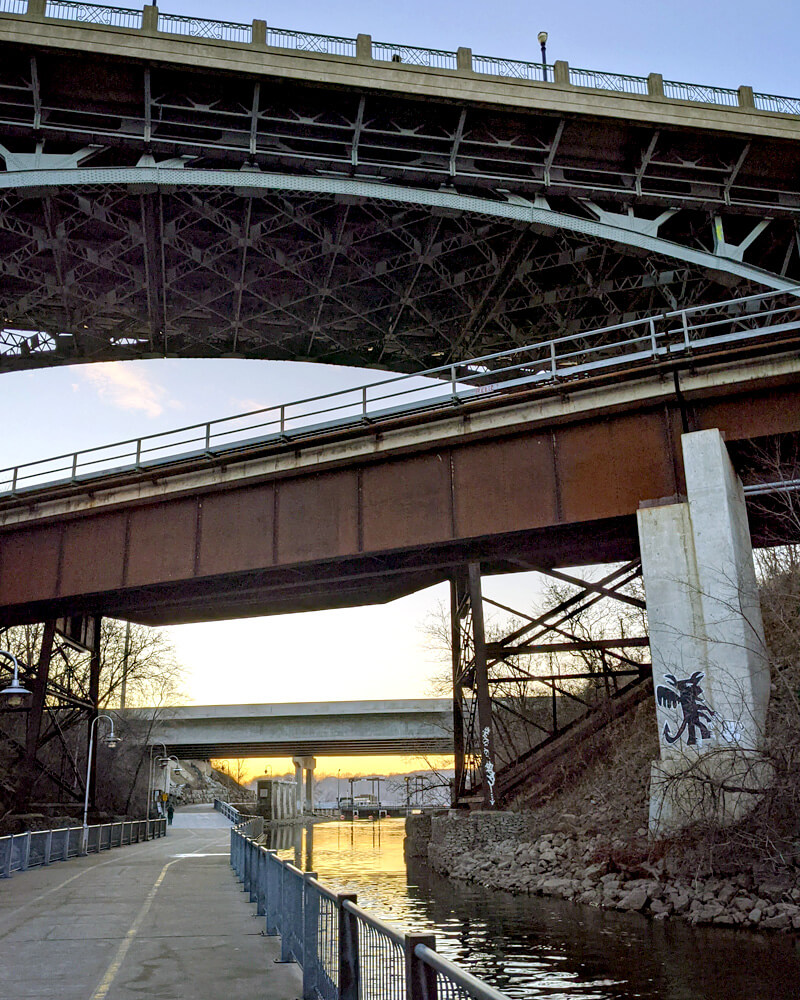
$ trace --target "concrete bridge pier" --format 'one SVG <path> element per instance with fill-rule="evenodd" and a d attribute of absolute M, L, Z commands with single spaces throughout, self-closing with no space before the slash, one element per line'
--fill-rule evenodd
<path fill-rule="evenodd" d="M 664 836 L 694 822 L 733 823 L 755 807 L 769 773 L 761 754 L 769 696 L 770 678 L 744 495 L 720 431 L 713 429 L 683 434 L 682 443 L 687 494 L 686 499 L 646 502 L 637 513 L 649 626 L 661 755 L 651 768 L 650 829 L 652 836 Z"/>
<path fill-rule="evenodd" d="M 298 816 L 305 812 L 313 814 L 314 806 L 314 771 L 316 764 L 316 758 L 309 756 L 293 757 L 293 762 L 295 769 L 295 774 L 297 809 Z"/>

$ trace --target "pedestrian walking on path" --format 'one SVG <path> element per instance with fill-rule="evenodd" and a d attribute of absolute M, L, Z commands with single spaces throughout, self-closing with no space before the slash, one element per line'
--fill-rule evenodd
<path fill-rule="evenodd" d="M 168 805 L 167 810 L 168 825 L 171 826 L 173 821 L 174 811 L 174 807 L 171 801 Z"/>

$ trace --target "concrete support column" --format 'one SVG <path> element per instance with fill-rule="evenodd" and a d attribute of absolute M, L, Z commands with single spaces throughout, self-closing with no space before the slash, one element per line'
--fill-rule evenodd
<path fill-rule="evenodd" d="M 293 763 L 295 767 L 295 780 L 297 792 L 297 804 L 298 816 L 305 812 L 312 813 L 314 808 L 314 771 L 316 764 L 315 757 L 293 757 Z M 305 794 L 303 794 L 303 778 L 305 778 Z"/>
<path fill-rule="evenodd" d="M 459 47 L 457 50 L 457 69 L 463 72 L 467 71 L 472 72 L 472 49 L 468 47 Z"/>
<path fill-rule="evenodd" d="M 651 779 L 650 828 L 653 835 L 665 835 L 697 821 L 722 824 L 738 820 L 757 804 L 757 793 L 769 776 L 759 754 L 763 739 L 770 681 L 744 497 L 741 484 L 730 461 L 722 436 L 716 429 L 683 435 L 682 442 L 687 489 L 686 502 L 645 505 L 637 512 L 648 616 L 662 758 L 653 764 Z"/>
<path fill-rule="evenodd" d="M 260 19 L 255 19 L 252 21 L 251 36 L 251 44 L 259 46 L 266 45 L 266 39 L 267 25 L 265 21 Z"/>
<path fill-rule="evenodd" d="M 555 83 L 562 85 L 570 85 L 570 73 L 568 61 L 563 60 L 556 60 L 553 66 L 553 79 Z"/>
<path fill-rule="evenodd" d="M 358 33 L 356 41 L 356 59 L 360 62 L 372 62 L 372 36 L 368 34 Z"/>
<path fill-rule="evenodd" d="M 743 85 L 738 88 L 738 103 L 740 107 L 755 108 L 754 92 L 752 87 L 747 85 Z"/>
<path fill-rule="evenodd" d="M 307 758 L 312 763 L 306 769 L 305 773 L 306 777 L 305 788 L 306 786 L 306 797 L 305 806 L 308 813 L 313 814 L 315 805 L 315 784 L 314 773 L 316 762 L 314 758 Z"/>
<path fill-rule="evenodd" d="M 302 758 L 293 758 L 293 762 L 295 770 L 295 808 L 297 816 L 303 812 L 303 779 Z"/>
<path fill-rule="evenodd" d="M 158 28 L 159 8 L 152 4 L 143 6 L 143 15 L 141 31 L 145 33 L 152 34 L 157 32 Z"/>

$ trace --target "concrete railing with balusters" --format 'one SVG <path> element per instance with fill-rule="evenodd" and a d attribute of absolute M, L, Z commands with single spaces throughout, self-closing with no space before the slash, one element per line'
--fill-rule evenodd
<path fill-rule="evenodd" d="M 752 87 L 726 88 L 709 85 L 667 80 L 655 73 L 646 77 L 571 67 L 564 60 L 551 64 L 475 54 L 468 48 L 449 51 L 372 40 L 369 35 L 348 38 L 273 27 L 262 20 L 240 23 L 164 13 L 152 4 L 140 9 L 117 8 L 71 0 L 0 0 L 0 15 L 75 22 L 107 28 L 184 37 L 218 43 L 287 49 L 303 53 L 314 53 L 360 61 L 401 63 L 405 66 L 479 74 L 552 85 L 591 89 L 676 101 L 755 109 L 779 114 L 800 115 L 800 98 L 754 92 Z"/>
<path fill-rule="evenodd" d="M 91 825 L 85 829 L 81 826 L 34 831 L 0 837 L 0 877 L 10 877 L 13 873 L 116 847 L 125 846 L 165 836 L 167 823 L 166 819 L 150 819 Z"/>
<path fill-rule="evenodd" d="M 264 922 L 265 935 L 281 937 L 281 962 L 296 962 L 303 970 L 303 997 L 317 997 L 321 1000 L 355 1000 L 375 998 L 382 1000 L 506 1000 L 506 996 L 436 952 L 435 935 L 402 932 L 358 907 L 356 894 L 335 892 L 321 883 L 313 872 L 304 872 L 277 857 L 276 851 L 263 848 L 256 839 L 262 828 L 259 819 L 249 819 L 231 829 L 231 865 Z"/>

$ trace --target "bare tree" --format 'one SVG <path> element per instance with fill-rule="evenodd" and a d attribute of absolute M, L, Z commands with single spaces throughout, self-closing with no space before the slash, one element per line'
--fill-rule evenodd
<path fill-rule="evenodd" d="M 103 782 L 98 784 L 98 802 L 117 812 L 127 812 L 143 797 L 142 782 L 147 770 L 147 749 L 160 706 L 182 699 L 182 671 L 165 631 L 104 618 L 101 629 L 99 708 L 108 711 L 118 707 L 124 677 L 127 688 L 126 705 L 153 706 L 152 716 L 144 727 L 117 725 L 126 737 L 118 752 L 103 757 Z M 63 798 L 65 794 L 80 798 L 86 763 L 85 707 L 89 700 L 90 656 L 57 642 L 50 664 L 44 726 L 38 743 L 36 772 L 28 794 L 34 790 L 39 799 Z M 16 788 L 24 777 L 20 770 L 20 746 L 24 739 L 25 722 L 20 716 L 1 720 L 0 735 L 6 737 L 0 745 L 0 782 L 8 793 L 0 792 L 7 809 L 18 808 Z M 29 625 L 5 629 L 0 640 L 22 663 L 36 669 L 44 631 L 43 625 Z"/>

